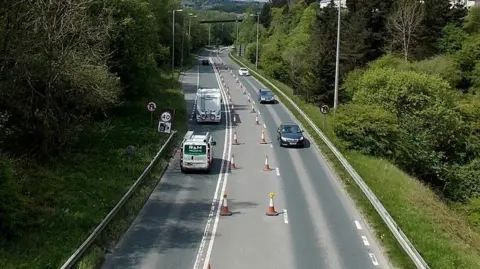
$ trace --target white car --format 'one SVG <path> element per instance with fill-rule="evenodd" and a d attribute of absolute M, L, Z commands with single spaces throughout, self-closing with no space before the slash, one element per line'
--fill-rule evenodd
<path fill-rule="evenodd" d="M 241 68 L 238 70 L 238 74 L 241 76 L 249 76 L 249 72 L 247 68 Z"/>

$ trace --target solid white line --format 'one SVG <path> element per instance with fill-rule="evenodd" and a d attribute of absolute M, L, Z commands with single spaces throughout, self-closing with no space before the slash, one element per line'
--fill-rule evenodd
<path fill-rule="evenodd" d="M 359 222 L 360 221 L 354 221 L 355 225 L 358 230 L 361 230 L 362 228 Z"/>
<path fill-rule="evenodd" d="M 365 246 L 369 246 L 370 245 L 366 236 L 361 236 L 362 239 Z"/>
<path fill-rule="evenodd" d="M 283 217 L 284 215 L 284 223 L 287 224 L 289 223 L 287 209 L 284 209 L 283 212 L 284 212 Z"/>
<path fill-rule="evenodd" d="M 222 181 L 222 177 L 225 177 L 225 181 L 229 173 L 224 172 L 224 168 L 227 164 L 228 157 L 231 151 L 231 143 L 228 143 L 230 137 L 231 140 L 231 132 L 229 132 L 231 123 L 229 119 L 230 117 L 230 112 L 228 106 L 228 98 L 226 101 L 227 104 L 226 109 L 226 121 L 225 126 L 226 130 L 225 134 L 224 149 L 222 154 L 223 160 L 221 164 L 220 173 L 218 177 L 217 182 L 215 193 L 212 201 L 210 210 L 205 228 L 200 244 L 199 248 L 194 265 L 193 269 L 198 269 L 201 261 L 203 260 L 202 258 L 207 238 L 210 238 L 210 243 L 207 250 L 208 258 L 211 251 L 211 246 L 213 242 L 218 221 L 219 213 L 221 208 L 219 205 L 216 215 L 215 219 L 214 226 L 210 234 L 210 228 L 215 212 L 215 208 L 218 203 L 220 196 L 224 191 L 226 182 L 222 187 L 222 193 L 219 193 L 220 188 Z M 198 69 L 198 82 L 199 80 L 199 67 Z M 218 83 L 218 77 L 217 80 Z"/>
<path fill-rule="evenodd" d="M 208 247 L 207 252 L 205 256 L 204 263 L 204 269 L 208 269 L 208 265 L 212 250 L 213 250 L 213 246 L 215 238 L 215 234 L 217 229 L 220 215 L 221 208 L 222 207 L 218 206 L 215 219 L 214 225 L 212 230 Z M 232 137 L 232 128 L 231 123 L 229 118 L 230 114 L 230 109 L 228 101 L 228 98 L 225 98 L 225 106 L 227 111 L 227 117 L 226 121 L 228 122 L 226 131 L 229 135 L 230 141 Z M 225 176 L 222 189 L 221 194 L 222 196 L 225 192 L 228 180 L 228 171 L 224 177 Z M 222 83 L 218 83 L 221 90 L 222 95 L 225 97 L 227 96 L 225 90 L 221 84 Z M 228 143 L 228 156 L 230 156 L 232 147 L 231 143 Z M 217 82 L 220 82 L 218 74 L 216 67 L 214 70 L 217 80 Z"/>
<path fill-rule="evenodd" d="M 379 264 L 374 254 L 373 253 L 369 253 L 369 255 L 372 261 L 373 265 L 378 266 Z"/>
<path fill-rule="evenodd" d="M 276 169 L 276 175 L 279 176 L 280 176 L 280 171 L 278 167 L 276 167 L 275 171 Z"/>

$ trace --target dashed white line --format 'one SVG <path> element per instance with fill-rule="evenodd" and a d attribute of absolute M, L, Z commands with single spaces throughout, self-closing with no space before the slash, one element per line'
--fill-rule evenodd
<path fill-rule="evenodd" d="M 365 246 L 369 246 L 370 245 L 366 236 L 361 236 L 362 239 Z"/>
<path fill-rule="evenodd" d="M 264 122 L 263 127 L 265 130 L 266 128 L 266 124 Z"/>
<path fill-rule="evenodd" d="M 373 253 L 369 253 L 369 255 L 372 261 L 373 265 L 378 266 L 379 264 L 374 254 Z"/>
<path fill-rule="evenodd" d="M 362 228 L 359 221 L 354 221 L 355 223 L 355 225 L 358 230 L 362 230 Z"/>
<path fill-rule="evenodd" d="M 287 224 L 289 223 L 287 209 L 283 209 L 284 214 L 283 215 L 284 219 L 284 223 Z"/>
<path fill-rule="evenodd" d="M 276 172 L 276 175 L 279 176 L 280 176 L 280 171 L 278 167 L 275 168 Z"/>

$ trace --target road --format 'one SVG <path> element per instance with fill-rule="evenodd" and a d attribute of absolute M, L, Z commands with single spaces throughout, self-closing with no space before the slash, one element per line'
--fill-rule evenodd
<path fill-rule="evenodd" d="M 251 112 L 252 104 L 247 98 L 249 92 L 252 101 L 256 101 L 256 93 L 262 85 L 252 77 L 241 77 L 236 82 L 238 66 L 228 58 L 228 51 L 224 51 L 219 55 L 204 52 L 201 56 L 215 61 L 215 66 L 197 66 L 185 74 L 183 84 L 188 109 L 191 114 L 194 106 L 194 94 L 197 87 L 220 87 L 231 96 L 225 98 L 222 123 L 218 125 L 196 125 L 193 118 L 189 128 L 196 130 L 210 130 L 217 142 L 214 169 L 210 175 L 182 174 L 179 170 L 178 156 L 173 160 L 162 179 L 130 228 L 107 259 L 102 268 L 131 268 L 206 269 L 209 263 L 212 269 L 256 268 L 260 269 L 327 268 L 341 269 L 390 268 L 388 261 L 357 210 L 315 145 L 308 143 L 307 147 L 299 149 L 281 148 L 276 142 L 276 130 L 279 122 L 296 121 L 290 112 L 280 103 L 269 105 L 254 104 L 255 114 Z M 224 193 L 228 194 L 228 204 L 233 216 L 219 216 L 218 202 Z M 271 191 L 275 194 L 274 203 L 279 216 L 266 216 Z M 265 132 L 267 144 L 260 144 L 262 128 Z M 232 154 L 237 168 L 229 169 Z M 239 145 L 232 145 L 232 136 L 236 134 Z M 271 169 L 264 172 L 266 156 Z M 247 94 L 243 94 L 240 84 L 244 86 Z M 256 124 L 257 117 L 260 124 Z"/>

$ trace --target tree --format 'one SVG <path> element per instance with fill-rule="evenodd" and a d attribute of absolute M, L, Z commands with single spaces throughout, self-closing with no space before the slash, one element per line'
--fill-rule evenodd
<path fill-rule="evenodd" d="M 409 53 L 413 42 L 416 35 L 421 22 L 423 18 L 424 12 L 423 5 L 416 0 L 398 0 L 395 5 L 392 13 L 388 20 L 388 27 L 392 34 L 394 38 L 392 41 L 394 43 L 401 43 L 403 54 L 405 61 L 408 61 Z"/>

